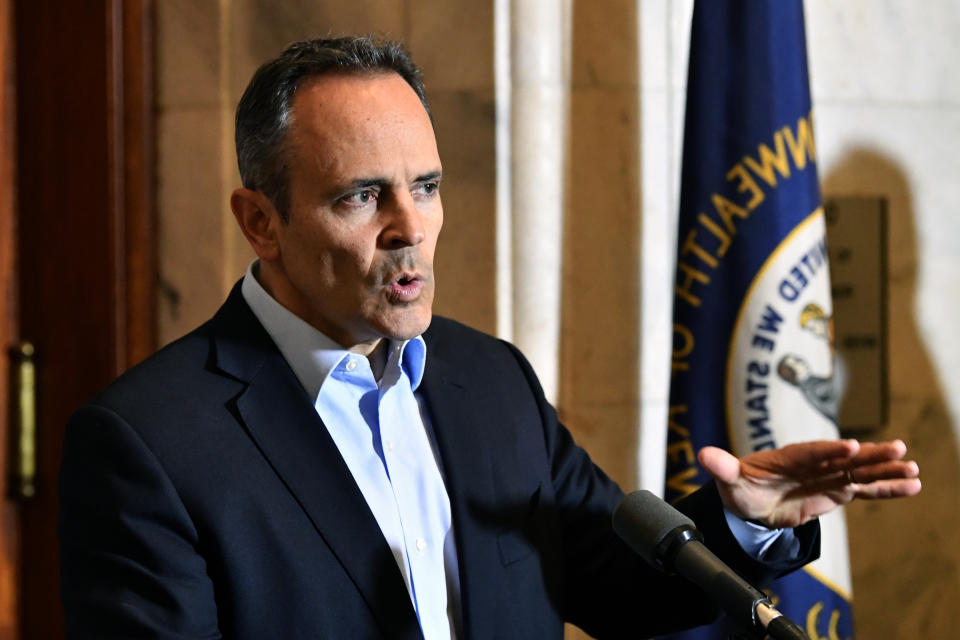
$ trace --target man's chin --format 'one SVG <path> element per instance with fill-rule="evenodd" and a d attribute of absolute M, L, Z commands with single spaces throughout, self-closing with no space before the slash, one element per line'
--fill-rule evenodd
<path fill-rule="evenodd" d="M 432 312 L 428 310 L 425 312 L 419 312 L 413 317 L 403 314 L 398 318 L 388 318 L 380 328 L 380 334 L 394 340 L 407 340 L 415 338 L 425 332 L 429 326 L 432 320 Z"/>

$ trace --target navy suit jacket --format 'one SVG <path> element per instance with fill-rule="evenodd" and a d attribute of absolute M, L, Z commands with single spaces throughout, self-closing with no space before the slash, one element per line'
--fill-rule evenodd
<path fill-rule="evenodd" d="M 402 576 L 370 510 L 305 391 L 236 288 L 213 319 L 123 375 L 75 415 L 68 426 L 60 482 L 61 591 L 69 637 L 417 639 L 422 637 Z M 716 612 L 693 586 L 649 569 L 612 534 L 609 515 L 622 493 L 573 442 L 542 393 L 531 368 L 513 346 L 437 316 L 424 336 L 428 357 L 421 389 L 429 414 L 450 499 L 460 569 L 463 638 L 561 638 L 563 621 L 571 621 L 598 637 L 640 637 L 709 620 Z M 804 555 L 800 562 L 774 566 L 754 562 L 741 551 L 724 524 L 716 491 L 710 485 L 679 505 L 697 522 L 712 547 L 749 578 L 761 582 L 810 560 L 818 549 L 817 524 L 799 529 Z"/>

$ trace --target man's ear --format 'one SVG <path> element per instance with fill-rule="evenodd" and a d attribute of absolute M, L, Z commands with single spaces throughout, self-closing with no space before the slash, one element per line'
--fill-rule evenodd
<path fill-rule="evenodd" d="M 237 188 L 230 196 L 230 207 L 244 235 L 259 258 L 264 261 L 271 262 L 279 259 L 280 251 L 276 236 L 276 227 L 282 223 L 279 213 L 268 198 L 260 192 L 244 188 Z"/>

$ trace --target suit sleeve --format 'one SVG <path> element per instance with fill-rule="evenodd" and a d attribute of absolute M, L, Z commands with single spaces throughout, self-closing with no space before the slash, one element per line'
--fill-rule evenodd
<path fill-rule="evenodd" d="M 558 421 L 555 410 L 545 399 L 532 369 L 516 348 L 510 346 L 539 404 L 554 493 L 554 505 L 561 529 L 563 568 L 563 612 L 565 619 L 598 638 L 635 638 L 662 634 L 708 623 L 715 619 L 719 612 L 702 591 L 684 579 L 663 574 L 649 566 L 617 537 L 612 528 L 611 517 L 613 509 L 623 494 L 619 487 L 592 462 L 586 452 L 576 445 L 567 429 Z M 796 530 L 801 549 L 797 560 L 777 560 L 773 564 L 756 561 L 744 552 L 727 526 L 718 492 L 710 482 L 700 490 L 674 505 L 697 523 L 709 548 L 747 580 L 760 587 L 814 559 L 819 554 L 819 525 L 814 521 Z"/>
<path fill-rule="evenodd" d="M 67 638 L 220 638 L 214 594 L 204 561 L 198 552 L 199 536 L 173 484 L 142 438 L 121 418 L 106 408 L 89 406 L 78 411 L 68 424 L 59 483 L 60 501 L 58 527 L 61 555 L 61 597 L 66 613 Z"/>

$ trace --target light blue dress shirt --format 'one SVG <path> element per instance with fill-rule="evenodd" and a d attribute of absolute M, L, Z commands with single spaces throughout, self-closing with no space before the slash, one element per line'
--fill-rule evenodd
<path fill-rule="evenodd" d="M 377 381 L 367 357 L 348 351 L 278 303 L 256 280 L 257 260 L 249 265 L 241 287 L 242 295 L 277 347 L 308 394 L 372 512 L 394 556 L 405 582 L 426 640 L 455 640 L 460 614 L 460 585 L 449 499 L 417 389 L 421 382 L 426 360 L 426 345 L 421 337 L 403 341 L 389 341 L 383 374 Z M 788 536 L 776 548 L 796 556 L 800 546 L 791 529 L 773 530 L 744 521 L 726 510 L 726 519 L 735 537 L 747 553 L 762 561 L 780 536 Z"/>

